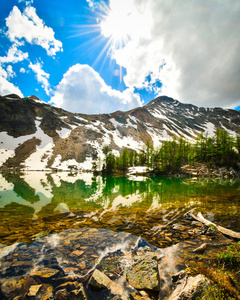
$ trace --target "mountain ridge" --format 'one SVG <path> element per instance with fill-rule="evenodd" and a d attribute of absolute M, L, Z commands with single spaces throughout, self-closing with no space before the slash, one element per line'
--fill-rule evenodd
<path fill-rule="evenodd" d="M 177 139 L 181 136 L 192 141 L 202 132 L 209 136 L 213 135 L 217 128 L 225 129 L 232 135 L 240 132 L 240 112 L 230 109 L 197 107 L 191 104 L 185 104 L 166 96 L 157 97 L 143 106 L 127 111 L 118 111 L 106 114 L 90 114 L 72 113 L 44 102 L 35 96 L 21 98 L 14 94 L 0 96 L 0 168 L 18 168 L 28 170 L 49 170 L 53 169 L 66 170 L 73 167 L 79 170 L 91 170 L 93 162 L 104 157 L 102 150 L 105 145 L 109 146 L 117 156 L 125 147 L 139 152 L 148 140 L 156 148 L 160 146 L 163 141 Z"/>

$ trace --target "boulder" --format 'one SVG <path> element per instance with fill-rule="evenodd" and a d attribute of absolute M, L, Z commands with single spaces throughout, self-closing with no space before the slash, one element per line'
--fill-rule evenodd
<path fill-rule="evenodd" d="M 90 279 L 89 284 L 95 289 L 109 289 L 112 283 L 112 280 L 110 278 L 100 271 L 96 269 L 95 270 L 92 275 Z"/>
<path fill-rule="evenodd" d="M 209 286 L 210 282 L 208 278 L 201 274 L 198 275 L 194 277 L 185 277 L 184 279 L 180 281 L 176 288 L 170 296 L 168 300 L 196 299 L 197 297 L 201 300 L 201 296 L 204 294 L 204 290 Z"/>
<path fill-rule="evenodd" d="M 157 255 L 153 252 L 146 252 L 143 254 L 134 256 L 133 260 L 132 265 L 127 271 L 126 276 L 127 274 L 127 279 L 130 285 L 131 286 L 136 289 L 141 290 L 146 289 L 158 291 L 160 290 L 160 279 L 158 271 L 158 259 Z"/>
<path fill-rule="evenodd" d="M 118 284 L 113 281 L 106 275 L 100 271 L 96 269 L 95 270 L 90 279 L 89 283 L 95 290 L 108 289 L 114 295 L 122 295 L 124 291 L 124 287 Z"/>

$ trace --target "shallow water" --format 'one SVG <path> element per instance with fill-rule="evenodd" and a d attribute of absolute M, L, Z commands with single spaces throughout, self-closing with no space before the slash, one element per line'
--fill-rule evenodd
<path fill-rule="evenodd" d="M 162 178 L 126 177 L 94 177 L 90 174 L 79 174 L 31 172 L 19 175 L 7 174 L 0 176 L 0 281 L 23 277 L 35 272 L 40 265 L 63 270 L 66 275 L 76 275 L 81 278 L 86 276 L 97 266 L 103 270 L 107 266 L 107 271 L 114 279 L 121 275 L 125 259 L 132 248 L 138 248 L 147 244 L 153 249 L 159 249 L 165 258 L 160 267 L 163 271 L 162 276 L 167 272 L 165 283 L 169 279 L 169 275 L 187 266 L 187 260 L 192 260 L 187 255 L 186 249 L 192 250 L 205 240 L 194 233 L 200 227 L 192 226 L 189 231 L 190 222 L 184 219 L 184 214 L 190 210 L 201 211 L 208 219 L 233 230 L 240 231 L 240 180 Z"/>
<path fill-rule="evenodd" d="M 31 243 L 40 237 L 72 228 L 82 228 L 86 227 L 110 229 L 114 231 L 125 231 L 143 237 L 158 246 L 168 246 L 177 242 L 183 238 L 177 231 L 178 223 L 182 224 L 183 214 L 193 208 L 204 213 L 209 219 L 234 230 L 240 230 L 240 180 L 188 179 L 171 178 L 117 177 L 93 177 L 91 173 L 74 175 L 65 173 L 28 172 L 19 176 L 11 174 L 0 175 L 0 243 L 10 245 L 16 242 Z M 154 242 L 154 232 L 161 226 L 165 226 L 171 222 L 176 225 L 176 232 L 173 236 L 169 236 L 172 242 L 167 243 L 163 241 Z"/>

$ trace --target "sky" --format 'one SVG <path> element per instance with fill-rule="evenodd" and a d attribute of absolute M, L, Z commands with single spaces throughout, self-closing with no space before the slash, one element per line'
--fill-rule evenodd
<path fill-rule="evenodd" d="M 170 0 L 67 0 L 50 1 L 44 0 L 1 0 L 0 5 L 0 95 L 15 93 L 22 97 L 33 95 L 48 103 L 72 112 L 92 114 L 113 112 L 119 110 L 125 111 L 143 105 L 158 96 L 166 95 L 182 102 L 205 107 L 218 107 L 240 109 L 240 0 L 234 0 L 186 0 L 182 1 Z"/>

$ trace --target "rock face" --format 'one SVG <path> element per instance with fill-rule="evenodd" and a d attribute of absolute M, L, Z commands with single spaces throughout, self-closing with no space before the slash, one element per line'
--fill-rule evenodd
<path fill-rule="evenodd" d="M 144 106 L 125 112 L 118 111 L 110 114 L 88 115 L 71 113 L 47 104 L 34 96 L 27 97 L 22 99 L 16 95 L 8 95 L 0 98 L 0 168 L 17 168 L 33 170 L 54 169 L 92 169 L 92 161 L 96 161 L 98 157 L 103 157 L 102 148 L 107 145 L 116 152 L 120 152 L 125 148 L 141 150 L 147 141 L 157 147 L 164 141 L 182 136 L 189 139 L 194 138 L 202 132 L 206 132 L 210 137 L 218 127 L 230 131 L 228 133 L 239 132 L 240 118 L 240 111 L 226 110 L 219 108 L 207 109 L 188 104 L 183 104 L 176 100 L 166 97 L 158 97 Z"/>

